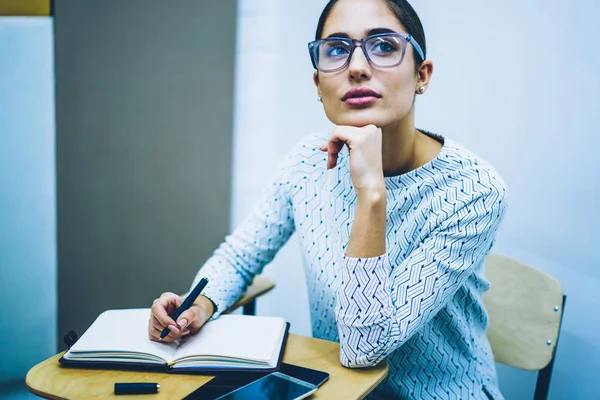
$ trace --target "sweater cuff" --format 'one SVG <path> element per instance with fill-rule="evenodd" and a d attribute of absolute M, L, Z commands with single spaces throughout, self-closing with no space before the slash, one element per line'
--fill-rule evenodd
<path fill-rule="evenodd" d="M 213 282 L 209 277 L 209 282 L 202 292 L 201 295 L 209 299 L 213 303 L 214 307 L 214 312 L 208 320 L 213 320 L 217 318 L 226 310 L 230 301 L 231 294 L 226 290 L 222 290 L 216 282 L 217 281 Z M 192 287 L 195 287 L 196 282 L 193 283 Z"/>
<path fill-rule="evenodd" d="M 389 277 L 389 271 L 387 259 L 387 255 L 370 258 L 360 258 L 344 257 L 344 266 L 341 273 L 341 286 L 337 296 L 336 311 L 339 323 L 349 325 L 356 322 L 358 317 L 363 322 L 377 320 L 386 312 L 389 301 L 389 294 L 387 290 Z"/>
<path fill-rule="evenodd" d="M 389 275 L 389 270 L 387 266 L 387 253 L 380 256 L 368 258 L 357 258 L 344 256 L 344 262 L 345 268 L 342 269 L 342 281 L 346 284 L 350 282 L 357 283 L 364 287 L 371 282 L 373 278 L 387 279 Z"/>

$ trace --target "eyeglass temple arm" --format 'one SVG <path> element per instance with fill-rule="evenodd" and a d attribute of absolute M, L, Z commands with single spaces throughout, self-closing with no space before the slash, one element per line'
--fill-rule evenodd
<path fill-rule="evenodd" d="M 417 51 L 422 60 L 425 60 L 425 58 L 421 47 L 413 37 L 412 35 L 409 35 L 409 41 L 412 45 Z"/>

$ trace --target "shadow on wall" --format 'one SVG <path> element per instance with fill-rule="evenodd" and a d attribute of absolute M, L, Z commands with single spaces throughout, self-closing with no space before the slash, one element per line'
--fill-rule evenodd
<path fill-rule="evenodd" d="M 580 369 L 582 368 L 573 369 L 565 367 L 581 364 L 600 366 L 600 352 L 591 350 L 599 348 L 597 344 L 589 342 L 573 333 L 563 329 L 560 336 L 550 391 L 549 400 L 571 399 L 588 400 L 592 400 L 600 398 L 597 392 L 593 393 L 590 392 L 589 387 L 596 386 L 599 376 L 598 369 L 594 368 Z M 587 382 L 587 385 L 565 385 L 555 384 L 558 382 L 577 382 Z M 565 318 L 568 318 L 568 302 L 565 311 Z"/>

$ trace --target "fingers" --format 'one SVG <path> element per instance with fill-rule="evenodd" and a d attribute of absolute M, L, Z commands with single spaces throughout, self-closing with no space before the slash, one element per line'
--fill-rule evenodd
<path fill-rule="evenodd" d="M 170 315 L 181 305 L 182 301 L 181 297 L 173 293 L 164 293 L 162 296 L 154 301 L 151 310 L 151 314 L 149 322 L 149 338 L 154 341 L 171 342 L 191 333 L 196 333 L 212 314 L 212 310 L 213 306 L 209 299 L 206 303 L 194 304 L 180 315 L 175 322 Z M 165 328 L 169 329 L 169 334 L 161 340 L 160 335 Z"/>
<path fill-rule="evenodd" d="M 193 313 L 193 312 L 188 309 L 183 313 L 182 313 L 177 321 L 177 324 L 183 329 L 187 328 L 190 324 L 192 322 L 196 319 L 196 317 Z"/>
<path fill-rule="evenodd" d="M 320 147 L 321 151 L 328 151 L 327 165 L 327 169 L 331 169 L 335 167 L 337 163 L 339 153 L 345 144 L 351 140 L 348 136 L 338 133 L 334 132 L 328 142 L 324 145 Z"/>
<path fill-rule="evenodd" d="M 333 169 L 337 164 L 339 153 L 345 144 L 347 145 L 350 151 L 358 147 L 361 147 L 362 143 L 373 141 L 372 136 L 379 134 L 381 134 L 381 130 L 373 125 L 368 125 L 364 127 L 340 126 L 335 127 L 327 143 L 321 146 L 319 150 L 328 152 L 327 169 Z"/>
<path fill-rule="evenodd" d="M 151 310 L 152 315 L 157 318 L 160 323 L 164 326 L 175 325 L 175 321 L 171 318 L 169 314 L 174 312 L 178 308 L 182 301 L 180 297 L 173 293 L 163 293 L 160 298 L 156 299 L 153 303 Z"/>
<path fill-rule="evenodd" d="M 182 301 L 181 297 L 173 293 L 167 292 L 169 293 L 163 293 L 160 298 L 156 299 L 153 303 L 151 309 L 151 314 L 149 324 L 149 337 L 151 340 L 158 341 L 160 340 L 160 336 L 164 328 L 168 327 L 171 331 L 168 336 L 160 341 L 171 342 L 184 334 L 180 328 L 176 324 L 169 314 L 172 313 L 181 305 Z"/>
<path fill-rule="evenodd" d="M 177 323 L 182 330 L 187 329 L 195 333 L 205 323 L 208 318 L 208 313 L 201 305 L 194 304 L 192 307 L 181 314 L 177 321 Z"/>
<path fill-rule="evenodd" d="M 367 143 L 371 143 L 381 137 L 381 129 L 373 125 L 367 125 L 363 127 L 345 126 L 336 126 L 333 130 L 329 140 L 329 142 L 339 142 L 343 144 L 347 144 L 350 149 L 357 147 L 363 146 Z"/>
<path fill-rule="evenodd" d="M 169 343 L 182 337 L 189 334 L 190 330 L 182 327 L 180 328 L 176 325 L 168 325 L 170 332 L 166 337 L 161 340 L 160 337 L 164 328 L 160 323 L 155 317 L 151 317 L 150 321 L 149 332 L 149 336 L 150 340 L 164 342 Z"/>
<path fill-rule="evenodd" d="M 327 169 L 333 169 L 337 164 L 339 153 L 342 149 L 346 141 L 337 138 L 337 136 L 331 138 L 328 143 L 327 148 L 328 153 L 327 164 Z"/>
<path fill-rule="evenodd" d="M 150 321 L 149 330 L 149 339 L 153 341 L 159 341 L 168 343 L 176 340 L 176 334 L 172 331 L 164 338 L 161 341 L 160 336 L 164 328 L 158 321 L 155 317 L 151 317 Z"/>

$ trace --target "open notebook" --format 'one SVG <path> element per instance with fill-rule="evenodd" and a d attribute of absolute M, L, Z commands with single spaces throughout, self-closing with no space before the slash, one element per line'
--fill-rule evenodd
<path fill-rule="evenodd" d="M 279 367 L 289 327 L 284 319 L 277 317 L 234 315 L 222 315 L 216 320 L 207 322 L 197 334 L 173 343 L 161 343 L 150 341 L 148 337 L 148 323 L 151 309 L 125 309 L 123 310 L 109 310 L 102 313 L 82 336 L 63 356 L 60 361 L 62 365 L 72 367 L 81 367 L 141 369 L 164 369 L 175 372 L 207 372 L 242 370 L 275 370 Z"/>

